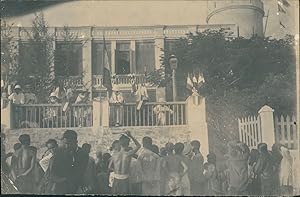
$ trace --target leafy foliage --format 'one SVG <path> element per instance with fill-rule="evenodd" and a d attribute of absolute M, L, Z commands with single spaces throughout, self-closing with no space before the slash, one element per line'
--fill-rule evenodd
<path fill-rule="evenodd" d="M 5 21 L 1 20 L 1 79 L 5 81 L 4 88 L 5 89 L 6 89 L 8 84 L 10 84 L 14 81 L 15 81 L 17 77 L 16 74 L 18 72 L 17 55 L 17 43 L 14 39 L 12 35 L 12 25 L 6 23 Z"/>
<path fill-rule="evenodd" d="M 31 85 L 31 87 L 34 87 L 34 92 L 40 102 L 46 102 L 47 96 L 53 87 L 55 81 L 54 76 L 54 69 L 53 65 L 54 61 L 54 48 L 53 46 L 54 36 L 48 31 L 49 29 L 42 13 L 38 13 L 40 14 L 36 14 L 34 19 L 32 22 L 32 28 L 29 30 L 24 29 L 29 37 L 28 42 L 20 43 L 19 71 L 18 74 L 18 83 Z"/>
<path fill-rule="evenodd" d="M 164 64 L 167 65 L 168 57 L 171 54 L 175 54 L 178 59 L 177 79 L 178 98 L 185 100 L 187 96 L 191 94 L 189 91 L 182 91 L 186 86 L 186 80 L 189 73 L 203 73 L 205 80 L 204 85 L 198 89 L 201 95 L 206 97 L 207 105 L 208 125 L 210 130 L 219 141 L 224 142 L 229 140 L 238 138 L 237 126 L 237 118 L 256 113 L 265 103 L 275 109 L 275 113 L 282 113 L 289 114 L 294 112 L 295 108 L 295 72 L 294 42 L 293 37 L 288 35 L 283 39 L 276 40 L 269 37 L 253 37 L 249 39 L 240 37 L 236 38 L 231 37 L 231 34 L 222 29 L 219 30 L 206 30 L 195 35 L 190 34 L 185 38 L 180 39 L 175 43 L 176 47 L 173 51 L 165 51 Z M 166 76 L 170 76 L 171 70 L 166 65 Z"/>

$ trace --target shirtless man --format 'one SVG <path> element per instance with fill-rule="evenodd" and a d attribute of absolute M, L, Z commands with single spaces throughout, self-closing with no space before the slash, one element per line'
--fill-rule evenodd
<path fill-rule="evenodd" d="M 169 195 L 181 196 L 182 194 L 181 182 L 183 177 L 187 175 L 188 167 L 180 155 L 184 149 L 184 145 L 181 143 L 176 143 L 174 147 L 176 154 L 172 154 L 171 150 L 169 150 L 170 154 L 169 155 L 165 157 L 166 161 L 167 176 L 166 189 L 166 194 Z"/>
<path fill-rule="evenodd" d="M 160 195 L 160 157 L 150 150 L 153 148 L 152 139 L 147 136 L 143 138 L 143 148 L 138 158 L 141 164 L 142 172 L 142 195 Z"/>
<path fill-rule="evenodd" d="M 121 194 L 129 194 L 129 175 L 130 165 L 131 159 L 135 153 L 139 150 L 141 146 L 139 142 L 134 138 L 132 137 L 131 133 L 127 130 L 126 135 L 122 135 L 119 140 L 120 146 L 121 146 L 121 150 L 112 155 L 111 163 L 109 165 L 113 167 L 114 175 L 114 179 L 112 187 L 112 194 L 118 195 Z M 129 152 L 128 150 L 130 139 L 134 142 L 136 146 L 131 150 Z"/>
<path fill-rule="evenodd" d="M 30 148 L 30 137 L 28 134 L 24 134 L 19 137 L 19 138 L 20 143 L 22 144 L 21 148 L 17 150 L 14 154 L 12 158 L 12 163 L 11 165 L 12 169 L 12 173 L 13 179 L 14 179 L 19 190 L 23 193 L 32 193 L 34 188 L 33 189 L 34 184 L 33 175 L 32 171 L 33 172 L 36 162 L 36 152 Z"/>

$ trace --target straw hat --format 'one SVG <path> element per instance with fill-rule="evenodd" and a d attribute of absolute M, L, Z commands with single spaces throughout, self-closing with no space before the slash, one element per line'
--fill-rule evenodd
<path fill-rule="evenodd" d="M 52 92 L 49 97 L 54 97 L 58 98 L 57 94 L 55 93 L 57 92 Z"/>
<path fill-rule="evenodd" d="M 20 85 L 16 85 L 14 88 L 16 91 L 16 89 L 20 89 L 21 91 L 21 86 Z"/>
<path fill-rule="evenodd" d="M 166 103 L 166 100 L 165 102 L 164 98 L 159 98 L 159 103 Z"/>

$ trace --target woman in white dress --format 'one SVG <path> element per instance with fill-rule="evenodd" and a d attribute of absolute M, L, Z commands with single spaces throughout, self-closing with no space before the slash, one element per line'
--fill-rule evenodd
<path fill-rule="evenodd" d="M 281 146 L 280 148 L 280 152 L 283 158 L 282 159 L 280 165 L 280 170 L 279 175 L 280 185 L 281 195 L 291 195 L 293 191 L 293 174 L 292 170 L 293 160 L 288 148 L 284 146 Z"/>

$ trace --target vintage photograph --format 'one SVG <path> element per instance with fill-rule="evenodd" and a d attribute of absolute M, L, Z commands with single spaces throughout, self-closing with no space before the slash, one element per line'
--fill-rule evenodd
<path fill-rule="evenodd" d="M 1 194 L 80 195 L 190 196 L 300 196 L 300 77 L 299 52 L 299 0 L 1 0 Z"/>

